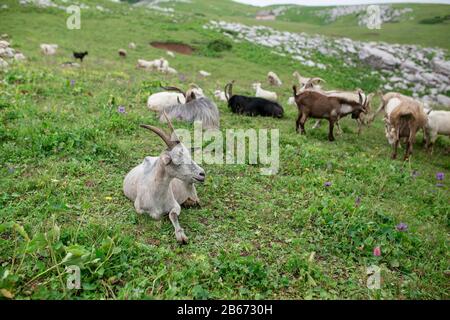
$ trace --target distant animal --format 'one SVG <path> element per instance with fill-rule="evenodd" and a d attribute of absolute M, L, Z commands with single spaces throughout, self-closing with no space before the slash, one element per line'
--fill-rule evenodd
<path fill-rule="evenodd" d="M 278 98 L 276 93 L 262 89 L 261 84 L 262 83 L 255 83 L 254 82 L 253 87 L 256 91 L 255 94 L 255 96 L 259 98 L 263 98 L 271 101 L 276 102 Z"/>
<path fill-rule="evenodd" d="M 123 58 L 125 58 L 127 55 L 127 51 L 124 49 L 119 49 L 118 52 L 119 56 Z"/>
<path fill-rule="evenodd" d="M 450 111 L 432 110 L 424 110 L 427 111 L 427 123 L 425 127 L 425 140 L 427 149 L 432 153 L 434 144 L 437 139 L 438 135 L 443 135 L 450 136 Z"/>
<path fill-rule="evenodd" d="M 136 49 L 136 44 L 134 42 L 130 42 L 128 47 L 131 49 Z"/>
<path fill-rule="evenodd" d="M 391 114 L 384 116 L 386 136 L 390 145 L 393 147 L 392 159 L 396 159 L 397 155 L 397 149 L 401 138 L 405 138 L 407 146 L 405 151 L 404 160 L 408 159 L 412 152 L 414 143 L 416 138 L 417 131 L 421 129 L 426 130 L 427 120 L 427 116 L 423 108 L 422 104 L 412 100 L 408 101 L 403 99 L 390 113 Z"/>
<path fill-rule="evenodd" d="M 220 126 L 220 116 L 219 111 L 215 103 L 206 97 L 202 96 L 198 97 L 195 92 L 199 92 L 199 88 L 195 88 L 191 84 L 191 88 L 185 94 L 185 103 L 178 102 L 178 104 L 167 107 L 164 110 L 164 116 L 160 115 L 160 121 L 164 121 L 167 113 L 167 118 L 193 123 L 198 121 L 202 122 L 203 129 L 218 129 Z M 174 87 L 163 87 L 167 90 L 175 90 L 184 95 L 184 93 L 181 89 Z"/>
<path fill-rule="evenodd" d="M 263 98 L 253 97 L 238 95 L 233 95 L 232 88 L 234 80 L 226 85 L 224 91 L 226 95 L 228 106 L 233 113 L 246 115 L 251 116 L 256 116 L 271 117 L 282 118 L 284 114 L 284 110 L 281 105 L 276 102 L 271 101 Z"/>
<path fill-rule="evenodd" d="M 328 138 L 330 142 L 335 140 L 333 133 L 335 123 L 341 118 L 346 116 L 352 113 L 352 117 L 358 118 L 360 113 L 366 112 L 365 106 L 367 102 L 363 100 L 363 96 L 359 92 L 359 100 L 358 102 L 341 97 L 330 97 L 320 92 L 308 90 L 298 93 L 297 86 L 293 85 L 293 91 L 298 110 L 298 115 L 296 123 L 296 131 L 306 135 L 305 127 L 305 123 L 309 117 L 319 119 L 327 119 L 329 122 L 329 131 Z"/>
<path fill-rule="evenodd" d="M 88 51 L 84 51 L 86 52 L 73 52 L 73 56 L 75 59 L 79 59 L 81 63 L 82 62 L 83 62 L 84 57 L 87 55 L 88 55 Z"/>
<path fill-rule="evenodd" d="M 58 48 L 58 45 L 56 44 L 40 44 L 41 52 L 45 55 L 55 55 Z"/>
<path fill-rule="evenodd" d="M 278 76 L 278 75 L 271 71 L 270 71 L 267 76 L 268 80 L 270 85 L 275 86 L 281 86 L 282 84 L 282 82 Z"/>

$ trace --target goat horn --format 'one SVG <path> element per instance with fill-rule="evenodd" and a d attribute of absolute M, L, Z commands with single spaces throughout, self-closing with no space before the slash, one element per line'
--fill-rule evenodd
<path fill-rule="evenodd" d="M 173 126 L 165 111 L 166 110 L 163 110 L 163 114 L 166 120 L 170 130 L 171 130 L 171 134 L 173 134 L 175 131 Z"/>
<path fill-rule="evenodd" d="M 179 142 L 171 141 L 171 140 L 165 132 L 159 128 L 149 125 L 147 125 L 141 124 L 140 127 L 147 129 L 154 132 L 155 133 L 164 141 L 169 148 L 173 148 Z"/>
<path fill-rule="evenodd" d="M 166 87 L 162 86 L 163 89 L 169 91 L 175 91 L 180 93 L 183 94 L 183 95 L 186 99 L 186 95 L 185 92 L 180 89 L 176 87 L 170 86 Z"/>
<path fill-rule="evenodd" d="M 321 78 L 317 77 L 313 78 L 312 77 L 309 81 L 313 82 L 311 83 L 318 82 L 325 82 L 323 83 L 327 82 Z"/>

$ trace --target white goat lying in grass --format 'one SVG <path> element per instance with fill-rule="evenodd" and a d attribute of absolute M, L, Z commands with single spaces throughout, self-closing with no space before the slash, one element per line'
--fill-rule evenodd
<path fill-rule="evenodd" d="M 268 91 L 261 88 L 261 83 L 254 83 L 253 85 L 253 89 L 256 90 L 255 95 L 255 97 L 262 98 L 266 99 L 270 101 L 277 102 L 278 98 L 276 93 L 274 92 Z"/>
<path fill-rule="evenodd" d="M 146 157 L 142 163 L 130 171 L 124 179 L 123 190 L 126 197 L 133 201 L 136 211 L 141 214 L 146 213 L 156 220 L 160 220 L 167 214 L 174 227 L 176 239 L 180 243 L 187 243 L 188 239 L 185 234 L 179 223 L 178 218 L 181 212 L 181 205 L 198 205 L 199 201 L 194 184 L 204 182 L 205 178 L 205 171 L 191 159 L 190 153 L 187 149 L 178 139 L 175 134 L 171 122 L 167 119 L 169 127 L 171 130 L 172 138 L 159 128 L 147 125 L 140 126 L 158 134 L 168 147 L 159 157 Z"/>
<path fill-rule="evenodd" d="M 54 44 L 40 44 L 41 52 L 45 55 L 55 55 L 58 48 L 58 45 Z"/>

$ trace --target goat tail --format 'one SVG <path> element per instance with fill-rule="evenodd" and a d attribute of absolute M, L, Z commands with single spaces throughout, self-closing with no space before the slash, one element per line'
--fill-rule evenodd
<path fill-rule="evenodd" d="M 293 85 L 293 89 L 294 99 L 297 95 L 297 86 L 295 85 Z"/>

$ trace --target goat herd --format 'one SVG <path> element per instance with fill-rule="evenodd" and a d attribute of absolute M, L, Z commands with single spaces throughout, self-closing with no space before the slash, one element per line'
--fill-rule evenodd
<path fill-rule="evenodd" d="M 144 161 L 128 173 L 124 180 L 123 190 L 126 197 L 133 201 L 137 213 L 146 213 L 158 220 L 167 214 L 174 227 L 177 241 L 186 244 L 187 238 L 178 221 L 182 206 L 186 207 L 199 205 L 195 184 L 205 182 L 205 171 L 191 159 L 190 152 L 179 140 L 175 133 L 171 120 L 191 122 L 200 121 L 205 129 L 219 129 L 219 111 L 215 103 L 205 95 L 202 89 L 195 84 L 191 84 L 186 92 L 176 87 L 163 87 L 164 91 L 153 94 L 148 98 L 147 105 L 149 109 L 159 113 L 159 121 L 167 124 L 171 132 L 168 134 L 161 129 L 150 125 L 140 125 L 160 136 L 168 148 L 158 157 L 146 157 Z M 351 91 L 323 91 L 320 85 L 322 78 L 303 78 L 297 71 L 292 75 L 298 79 L 299 86 L 293 85 L 293 96 L 289 99 L 288 104 L 297 104 L 298 114 L 295 128 L 298 133 L 305 134 L 305 122 L 310 118 L 318 119 L 314 127 L 319 126 L 322 119 L 328 120 L 329 124 L 328 140 L 334 141 L 333 129 L 335 125 L 339 128 L 339 120 L 349 115 L 357 121 L 360 134 L 363 124 L 369 125 L 380 112 L 384 111 L 384 118 L 386 138 L 393 147 L 392 158 L 396 158 L 399 142 L 403 138 L 407 144 L 404 160 L 409 158 L 418 130 L 423 129 L 427 148 L 432 152 L 432 147 L 438 135 L 450 135 L 450 111 L 435 111 L 427 108 L 419 101 L 407 96 L 393 92 L 384 94 L 377 92 L 381 99 L 380 107 L 370 115 L 370 106 L 375 93 L 367 95 L 361 90 Z M 224 91 L 218 90 L 213 95 L 218 100 L 226 102 L 233 113 L 243 115 L 282 118 L 284 114 L 283 107 L 277 102 L 278 98 L 276 93 L 262 89 L 261 83 L 254 83 L 255 96 L 236 95 L 232 93 L 234 80 L 225 86 Z M 163 58 L 152 61 L 138 60 L 137 67 L 175 75 L 176 70 L 169 67 L 168 61 Z M 274 72 L 268 72 L 267 79 L 271 86 L 281 86 L 282 82 Z M 58 46 L 50 45 L 40 45 L 44 54 L 54 54 Z M 87 52 L 74 52 L 74 57 L 82 62 Z M 126 51 L 121 49 L 118 53 L 122 57 L 126 57 Z M 208 72 L 203 72 L 201 76 L 210 76 Z M 134 48 L 135 44 L 130 44 L 129 48 Z"/>

